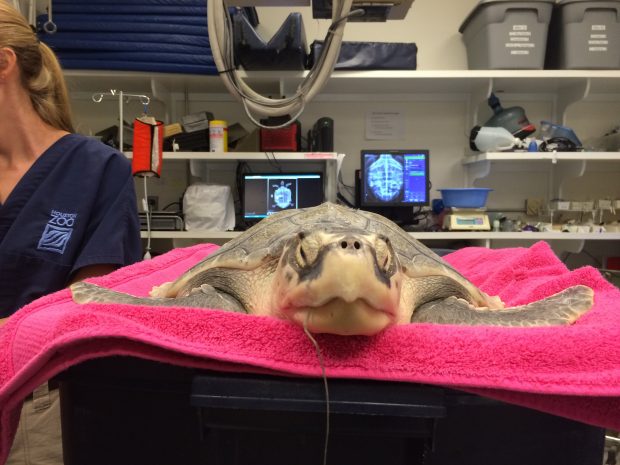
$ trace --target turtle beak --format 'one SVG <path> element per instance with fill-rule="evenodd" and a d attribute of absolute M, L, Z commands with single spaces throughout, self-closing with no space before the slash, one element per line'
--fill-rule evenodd
<path fill-rule="evenodd" d="M 280 280 L 283 285 L 276 294 L 279 301 L 275 304 L 284 316 L 301 325 L 306 324 L 311 331 L 346 335 L 372 335 L 394 323 L 397 318 L 401 284 L 398 259 L 388 239 L 377 234 L 358 231 L 351 233 L 330 233 L 320 232 L 300 235 L 292 246 L 285 264 L 290 279 L 291 274 L 297 279 Z"/>

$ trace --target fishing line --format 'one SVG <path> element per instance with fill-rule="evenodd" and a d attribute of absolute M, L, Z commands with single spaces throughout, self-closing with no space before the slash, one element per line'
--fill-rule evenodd
<path fill-rule="evenodd" d="M 306 335 L 315 347 L 321 369 L 325 395 L 326 405 L 326 422 L 324 446 L 323 465 L 327 465 L 327 457 L 330 426 L 330 404 L 328 384 L 323 356 L 318 343 L 309 331 L 307 327 L 308 321 L 310 317 L 310 312 L 308 312 L 304 321 L 303 328 Z"/>

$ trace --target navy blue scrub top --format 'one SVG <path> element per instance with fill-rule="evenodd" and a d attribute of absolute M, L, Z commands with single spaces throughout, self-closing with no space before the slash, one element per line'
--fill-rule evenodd
<path fill-rule="evenodd" d="M 61 138 L 42 154 L 15 187 L 4 204 L 0 204 L 0 317 L 9 316 L 22 306 L 41 296 L 64 288 L 76 271 L 88 265 L 107 264 L 125 266 L 141 259 L 140 229 L 130 161 L 116 150 L 94 139 L 75 134 L 70 134 Z"/>

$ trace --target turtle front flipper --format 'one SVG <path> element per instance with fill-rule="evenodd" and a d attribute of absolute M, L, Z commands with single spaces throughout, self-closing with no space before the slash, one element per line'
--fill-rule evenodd
<path fill-rule="evenodd" d="M 593 290 L 586 286 L 578 285 L 567 289 L 544 299 L 525 305 L 495 310 L 476 308 L 464 299 L 452 297 L 423 304 L 413 312 L 411 323 L 421 322 L 447 324 L 511 326 L 543 326 L 566 325 L 573 323 L 593 306 Z"/>
<path fill-rule="evenodd" d="M 177 298 L 160 298 L 138 297 L 104 288 L 93 284 L 81 281 L 70 286 L 71 293 L 74 301 L 79 304 L 84 304 L 92 302 L 97 303 L 114 303 L 149 306 L 174 306 L 208 308 L 213 308 L 242 313 L 247 313 L 245 309 L 240 302 L 228 294 L 221 292 L 210 286 L 205 284 L 193 290 L 191 294 L 185 297 Z"/>

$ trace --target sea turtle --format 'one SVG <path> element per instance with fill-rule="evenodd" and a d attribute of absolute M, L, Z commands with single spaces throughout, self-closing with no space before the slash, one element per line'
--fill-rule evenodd
<path fill-rule="evenodd" d="M 418 322 L 477 325 L 536 326 L 570 324 L 592 307 L 593 291 L 585 286 L 574 286 L 545 299 L 523 306 L 505 308 L 500 298 L 488 296 L 433 252 L 383 216 L 326 202 L 317 207 L 279 212 L 263 220 L 191 268 L 175 281 L 153 288 L 150 297 L 134 297 L 80 281 L 70 287 L 76 303 L 113 302 L 146 305 L 215 308 L 258 315 L 270 315 L 290 320 L 316 333 L 330 333 L 342 335 L 374 335 L 390 325 Z"/>

